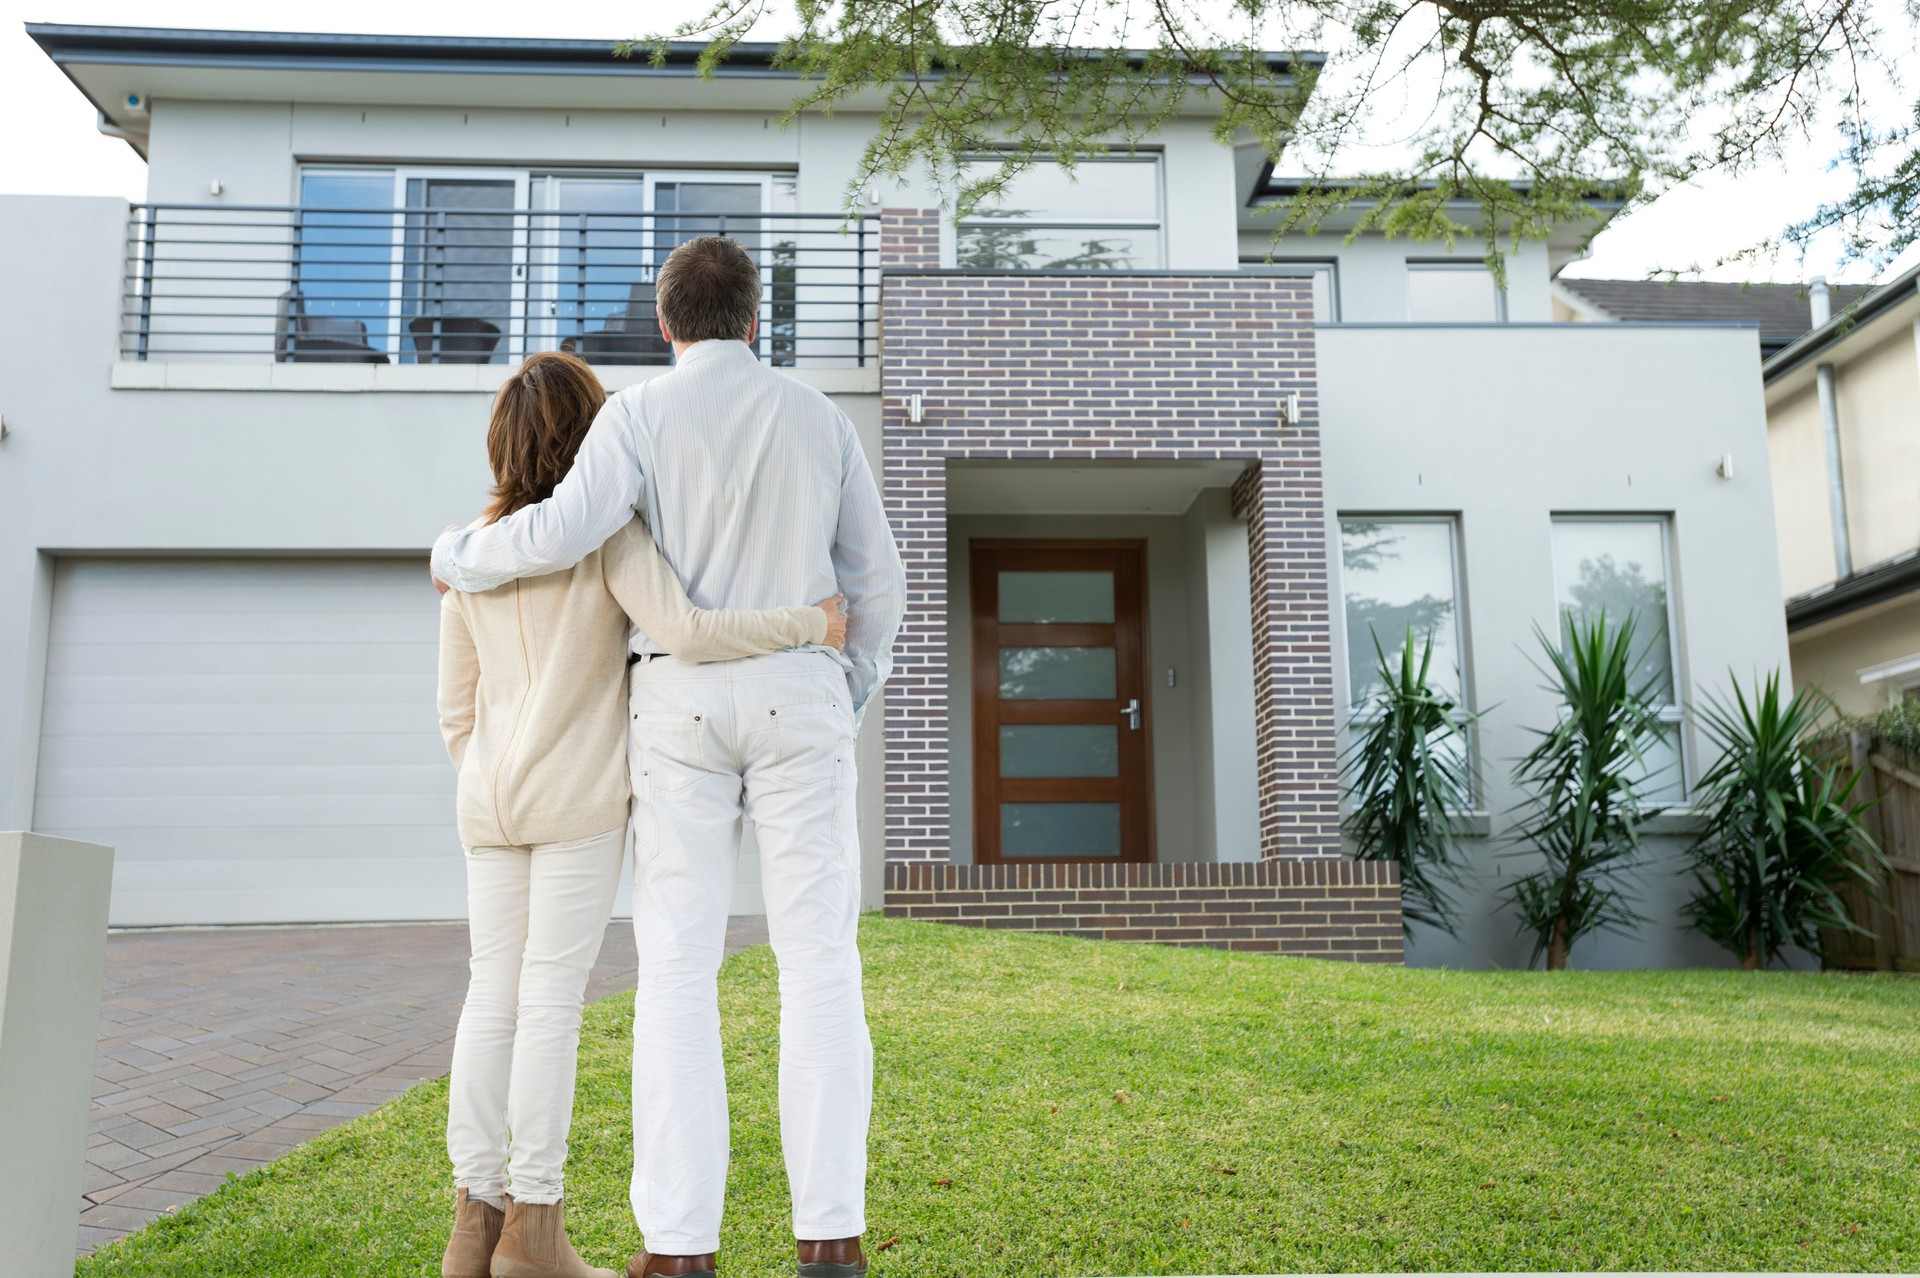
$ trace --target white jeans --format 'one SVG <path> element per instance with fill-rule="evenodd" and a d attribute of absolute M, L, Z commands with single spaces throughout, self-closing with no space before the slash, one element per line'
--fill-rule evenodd
<path fill-rule="evenodd" d="M 470 983 L 453 1046 L 447 1142 L 457 1185 L 475 1196 L 496 1197 L 507 1190 L 527 1204 L 561 1200 L 585 988 L 608 924 L 624 858 L 625 829 L 615 829 L 583 840 L 513 847 L 473 847 L 467 853 L 471 947 Z"/>
<path fill-rule="evenodd" d="M 841 668 L 819 653 L 782 653 L 706 666 L 659 658 L 633 667 L 630 761 L 634 777 L 635 925 L 639 965 L 634 1034 L 633 1100 L 635 1155 L 631 1202 L 649 1251 L 680 1256 L 716 1252 L 730 1149 L 716 984 L 744 815 L 754 821 L 770 937 L 778 966 L 781 1003 L 780 1123 L 797 1239 L 837 1239 L 863 1234 L 867 1135 L 872 1087 L 872 1051 L 865 1019 L 856 931 L 860 906 L 853 721 L 847 682 Z"/>

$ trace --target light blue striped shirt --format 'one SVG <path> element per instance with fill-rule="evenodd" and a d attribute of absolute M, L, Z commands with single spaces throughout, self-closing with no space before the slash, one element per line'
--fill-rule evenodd
<path fill-rule="evenodd" d="M 473 592 L 572 567 L 639 513 L 647 519 L 656 542 L 696 605 L 709 608 L 755 609 L 812 602 L 838 593 L 846 595 L 849 622 L 844 664 L 857 716 L 886 677 L 905 602 L 905 575 L 877 487 L 852 423 L 827 396 L 763 364 L 744 342 L 711 339 L 688 347 L 672 371 L 613 395 L 590 427 L 569 475 L 548 499 L 488 526 L 447 532 L 434 544 L 434 574 L 454 589 Z M 634 652 L 656 651 L 636 630 Z"/>

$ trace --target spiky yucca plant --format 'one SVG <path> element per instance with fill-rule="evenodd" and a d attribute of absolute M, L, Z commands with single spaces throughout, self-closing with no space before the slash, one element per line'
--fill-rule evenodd
<path fill-rule="evenodd" d="M 1433 649 L 1430 635 L 1416 652 L 1416 636 L 1410 626 L 1399 651 L 1390 658 L 1374 636 L 1380 686 L 1353 721 L 1343 770 L 1353 804 L 1345 826 L 1361 859 L 1398 861 L 1401 867 L 1403 923 L 1423 923 L 1457 935 L 1457 913 L 1447 889 L 1460 883 L 1465 864 L 1460 842 L 1462 814 L 1473 806 L 1475 789 L 1468 730 L 1476 718 L 1428 682 Z"/>
<path fill-rule="evenodd" d="M 1720 752 L 1719 762 L 1701 779 L 1696 805 L 1712 815 L 1690 848 L 1697 888 L 1685 911 L 1691 926 L 1737 956 L 1747 971 L 1768 968 L 1789 945 L 1820 953 L 1822 927 L 1863 934 L 1839 890 L 1849 884 L 1877 899 L 1885 863 L 1859 818 L 1869 804 L 1850 802 L 1859 774 L 1840 780 L 1836 770 L 1811 756 L 1804 741 L 1832 705 L 1826 696 L 1806 688 L 1783 700 L 1777 671 L 1756 688 L 1752 699 L 1736 682 L 1731 704 L 1712 698 L 1700 720 Z"/>
<path fill-rule="evenodd" d="M 1521 931 L 1534 934 L 1533 962 L 1545 954 L 1549 971 L 1565 969 L 1572 946 L 1583 936 L 1601 930 L 1624 932 L 1644 921 L 1634 908 L 1631 886 L 1642 857 L 1638 830 L 1653 812 L 1635 793 L 1635 779 L 1660 728 L 1653 698 L 1660 676 L 1634 681 L 1636 618 L 1631 612 L 1613 629 L 1603 611 L 1585 621 L 1565 615 L 1566 649 L 1535 630 L 1550 664 L 1543 672 L 1565 712 L 1552 729 L 1534 731 L 1539 743 L 1514 766 L 1513 782 L 1531 797 L 1521 804 L 1520 839 L 1546 863 L 1514 881 L 1506 893 L 1521 917 Z"/>

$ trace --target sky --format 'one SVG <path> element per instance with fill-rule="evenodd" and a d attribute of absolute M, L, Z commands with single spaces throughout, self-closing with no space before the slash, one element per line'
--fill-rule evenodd
<path fill-rule="evenodd" d="M 138 201 L 145 192 L 145 166 L 125 143 L 97 134 L 93 113 L 79 93 L 21 30 L 23 21 L 252 29 L 310 30 L 318 10 L 275 10 L 233 0 L 172 0 L 159 10 L 148 0 L 71 0 L 57 5 L 46 0 L 0 0 L 0 140 L 0 193 L 115 195 Z M 1832 168 L 1837 138 L 1825 130 L 1793 148 L 1781 161 L 1739 177 L 1708 175 L 1618 219 L 1594 239 L 1589 256 L 1566 269 L 1568 277 L 1640 279 L 1658 271 L 1701 267 L 1778 232 L 1782 227 L 1847 189 L 1846 175 Z M 699 10 L 696 0 L 579 0 L 557 7 L 494 6 L 421 0 L 405 6 L 336 0 L 324 10 L 325 29 L 343 32 L 531 36 L 615 39 L 650 34 L 650 25 Z M 1863 265 L 1837 266 L 1837 243 L 1816 244 L 1803 265 L 1796 260 L 1706 269 L 1700 278 L 1794 280 L 1823 273 L 1834 280 L 1865 281 L 1874 277 Z M 1910 108 L 1920 84 L 1881 89 L 1873 113 L 1889 124 Z M 1908 42 L 1914 34 L 1899 12 L 1901 0 L 1873 0 L 1887 26 Z M 1920 262 L 1920 245 L 1882 272 L 1880 278 Z M 1905 59 L 1920 68 L 1920 53 Z"/>

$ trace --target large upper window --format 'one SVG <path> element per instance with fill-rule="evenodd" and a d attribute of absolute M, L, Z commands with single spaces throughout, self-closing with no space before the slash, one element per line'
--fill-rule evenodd
<path fill-rule="evenodd" d="M 1628 517 L 1561 517 L 1554 520 L 1552 544 L 1557 601 L 1563 645 L 1570 634 L 1569 621 L 1591 619 L 1604 611 L 1610 630 L 1630 614 L 1637 619 L 1632 686 L 1650 688 L 1664 726 L 1638 774 L 1640 795 L 1651 801 L 1669 803 L 1684 799 L 1687 789 L 1680 730 L 1682 717 L 1676 672 L 1673 606 L 1669 584 L 1668 524 L 1664 518 Z"/>
<path fill-rule="evenodd" d="M 793 176 L 723 173 L 548 173 L 523 169 L 426 167 L 310 168 L 302 172 L 288 325 L 330 333 L 343 358 L 355 347 L 403 362 L 512 363 L 531 350 L 570 349 L 598 363 L 665 363 L 669 355 L 654 318 L 654 273 L 673 247 L 696 235 L 725 232 L 761 260 L 770 282 L 761 328 L 762 351 L 776 363 L 793 362 L 793 228 L 768 216 L 793 210 Z M 305 336 L 292 356 L 315 359 L 316 338 Z"/>
<path fill-rule="evenodd" d="M 1070 173 L 1045 160 L 1015 176 L 998 198 L 976 210 L 957 224 L 956 265 L 970 269 L 1087 270 L 1157 269 L 1163 265 L 1160 167 L 1156 156 L 1085 158 Z M 981 159 L 968 165 L 969 179 L 990 172 L 1000 161 Z"/>
<path fill-rule="evenodd" d="M 1420 323 L 1491 323 L 1505 320 L 1505 300 L 1491 272 L 1483 262 L 1414 260 L 1407 263 L 1407 284 L 1410 320 Z"/>
<path fill-rule="evenodd" d="M 1242 258 L 1242 268 L 1251 272 L 1303 277 L 1311 281 L 1314 321 L 1319 322 L 1336 322 L 1340 319 L 1339 308 L 1338 270 L 1336 261 L 1317 259 L 1284 259 Z"/>
<path fill-rule="evenodd" d="M 1410 629 L 1418 646 L 1432 640 L 1429 683 L 1459 704 L 1465 705 L 1460 614 L 1454 521 L 1449 517 L 1359 516 L 1340 519 L 1341 557 L 1350 705 L 1359 709 L 1379 687 L 1377 643 L 1390 659 L 1398 654 Z"/>

